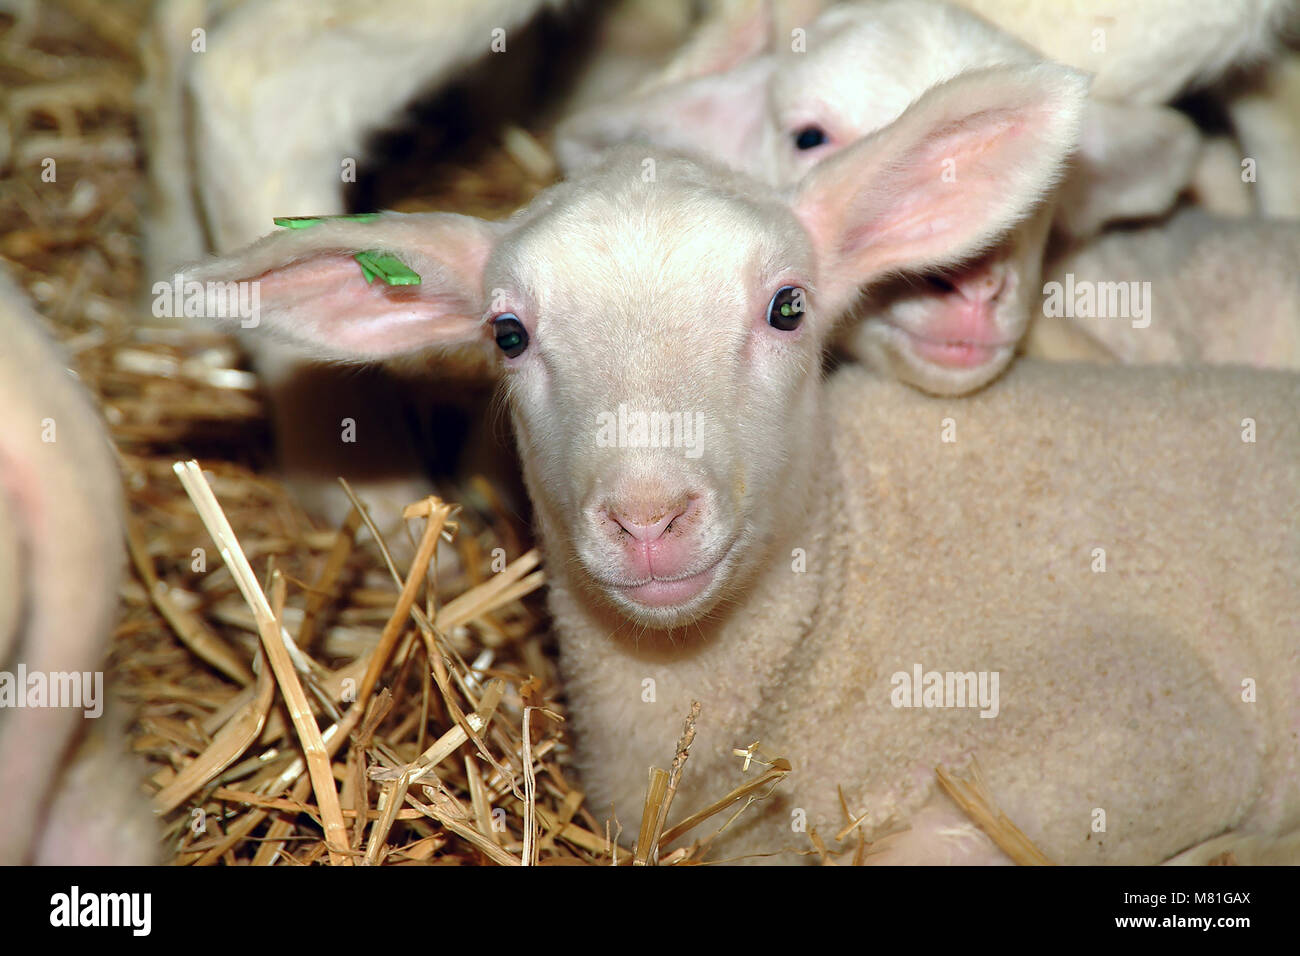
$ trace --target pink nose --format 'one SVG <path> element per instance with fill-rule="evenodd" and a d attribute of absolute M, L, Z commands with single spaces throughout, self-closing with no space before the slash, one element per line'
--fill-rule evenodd
<path fill-rule="evenodd" d="M 686 501 L 663 509 L 640 509 L 635 515 L 630 509 L 624 510 L 609 509 L 608 513 L 611 519 L 636 540 L 645 544 L 650 544 L 659 540 L 665 533 L 670 525 L 688 511 L 689 505 Z M 644 511 L 658 511 L 661 516 L 648 518 L 643 517 Z"/>
<path fill-rule="evenodd" d="M 611 503 L 605 509 L 606 516 L 612 524 L 606 526 L 617 540 L 626 573 L 640 580 L 651 576 L 672 577 L 687 567 L 696 556 L 696 537 L 689 525 L 695 524 L 701 516 L 701 506 L 694 495 L 683 495 L 666 501 L 646 500 Z"/>

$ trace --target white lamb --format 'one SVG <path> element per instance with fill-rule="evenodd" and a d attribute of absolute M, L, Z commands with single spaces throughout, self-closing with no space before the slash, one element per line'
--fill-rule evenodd
<path fill-rule="evenodd" d="M 258 280 L 262 290 L 261 330 L 323 359 L 379 360 L 464 341 L 495 341 L 542 542 L 583 781 L 596 812 L 638 816 L 648 765 L 669 759 L 688 701 L 703 702 L 698 734 L 673 810 L 679 817 L 737 782 L 737 746 L 790 759 L 794 786 L 738 819 L 714 846 L 724 856 L 808 846 L 790 827 L 800 810 L 827 840 L 845 821 L 838 791 L 872 838 L 891 815 L 911 828 L 881 841 L 879 862 L 1005 862 L 1005 857 L 936 790 L 933 769 L 979 759 L 997 804 L 1057 862 L 1156 863 L 1227 831 L 1262 841 L 1300 827 L 1300 651 L 1298 378 L 1256 371 L 1020 367 L 973 399 L 937 400 L 848 366 L 823 383 L 820 358 L 834 320 L 867 284 L 896 270 L 930 270 L 984 248 L 990 232 L 1034 204 L 1057 163 L 1056 148 L 1081 109 L 1083 78 L 1060 67 L 1033 64 L 969 72 L 930 91 L 896 123 L 820 165 L 788 198 L 731 172 L 658 152 L 620 150 L 583 180 L 554 187 L 507 224 L 447 215 L 396 216 L 279 234 L 187 274 L 191 281 Z M 914 671 L 984 675 L 986 719 L 970 700 L 910 694 Z M 400 290 L 366 283 L 351 254 L 374 247 L 401 255 L 425 280 Z M 960 192 L 935 175 L 948 157 L 963 171 Z M 662 426 L 656 434 L 634 424 L 644 414 Z"/>

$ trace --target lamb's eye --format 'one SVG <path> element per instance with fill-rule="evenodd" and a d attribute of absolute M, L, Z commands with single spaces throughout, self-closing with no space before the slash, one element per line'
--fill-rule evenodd
<path fill-rule="evenodd" d="M 794 141 L 798 150 L 810 150 L 822 145 L 827 141 L 826 133 L 819 126 L 807 126 L 795 132 Z"/>
<path fill-rule="evenodd" d="M 797 328 L 805 314 L 805 290 L 795 286 L 784 286 L 777 291 L 769 304 L 768 321 L 771 326 L 782 331 L 792 331 Z"/>
<path fill-rule="evenodd" d="M 524 326 L 514 314 L 506 313 L 496 317 L 492 323 L 493 336 L 498 347 L 508 357 L 513 358 L 523 353 L 528 346 L 529 336 Z"/>

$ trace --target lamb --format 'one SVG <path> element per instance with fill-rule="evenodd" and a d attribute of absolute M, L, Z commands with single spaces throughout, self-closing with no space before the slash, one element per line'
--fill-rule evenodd
<path fill-rule="evenodd" d="M 117 604 L 117 588 L 123 567 L 123 524 L 117 467 L 101 421 L 83 389 L 70 380 L 61 357 L 39 328 L 39 321 L 20 289 L 0 269 L 0 332 L 6 347 L 0 354 L 0 402 L 6 410 L 6 426 L 0 433 L 0 863 L 137 863 L 150 861 L 157 850 L 145 799 L 136 792 L 140 782 L 123 763 L 123 740 L 101 715 L 106 705 L 102 668 Z M 101 736 L 78 763 L 67 767 L 69 747 L 93 727 Z"/>
<path fill-rule="evenodd" d="M 1099 344 L 1115 360 L 1127 363 L 1210 363 L 1300 369 L 1300 223 L 1282 220 L 1248 221 L 1216 218 L 1194 208 L 1177 212 L 1169 221 L 1132 230 L 1115 230 L 1048 263 L 1044 310 L 1070 323 Z M 1117 291 L 1133 299 L 1133 306 L 1115 311 L 1110 300 Z M 1094 295 L 1094 302 L 1078 307 L 1084 295 Z"/>
<path fill-rule="evenodd" d="M 876 3 L 847 3 L 830 8 L 807 29 L 807 53 L 781 53 L 738 59 L 729 70 L 651 89 L 638 98 L 588 110 L 560 127 L 556 152 L 566 169 L 580 169 L 611 144 L 630 138 L 707 154 L 782 186 L 793 185 L 816 164 L 864 135 L 892 123 L 925 90 L 970 70 L 1041 61 L 1040 55 L 1011 35 L 956 6 L 936 0 L 886 0 Z M 903 275 L 876 287 L 847 321 L 843 343 L 851 355 L 914 386 L 939 395 L 963 395 L 987 384 L 1009 364 L 1039 302 L 1039 274 L 1053 214 L 1061 228 L 1075 237 L 1089 236 L 1113 218 L 1155 215 L 1166 211 L 1191 177 L 1200 140 L 1192 123 L 1179 113 L 1159 106 L 1139 107 L 1090 101 L 1079 135 L 1065 134 L 1057 176 L 1044 182 L 1040 199 L 1047 200 L 1066 171 L 1066 156 L 1079 148 L 1074 170 L 1058 192 L 1062 201 L 1028 208 L 1022 223 L 1009 222 L 977 257 L 922 276 Z M 950 166 L 943 175 L 955 189 L 961 189 L 961 171 Z"/>
<path fill-rule="evenodd" d="M 1257 159 L 1258 210 L 1267 216 L 1297 217 L 1300 209 L 1294 178 L 1286 173 L 1300 137 L 1300 53 L 1282 48 L 1282 38 L 1300 26 L 1300 6 L 1293 0 L 1240 0 L 1190 7 L 1179 0 L 1157 0 L 1136 5 L 1118 0 L 1072 0 L 1047 7 L 1035 0 L 951 0 L 955 4 L 993 24 L 1047 58 L 1093 74 L 1090 94 L 1095 100 L 1116 105 L 1159 106 L 1187 93 L 1212 88 L 1226 110 L 1242 144 L 1234 145 L 1231 167 L 1198 169 L 1198 175 L 1222 175 L 1205 196 L 1212 203 L 1241 201 L 1240 162 L 1243 155 Z M 730 69 L 771 49 L 779 49 L 832 5 L 828 0 L 735 0 L 706 22 L 666 68 L 639 87 L 643 93 Z M 933 9 L 917 5 L 916 17 L 936 17 Z"/>
<path fill-rule="evenodd" d="M 186 273 L 193 282 L 258 281 L 263 292 L 259 331 L 327 360 L 379 361 L 463 341 L 494 341 L 543 549 L 582 778 L 595 811 L 637 816 L 648 765 L 668 759 L 689 701 L 704 705 L 673 814 L 691 812 L 738 782 L 737 747 L 791 761 L 795 784 L 742 815 L 713 845 L 726 858 L 808 846 L 797 825 L 804 818 L 827 842 L 844 821 L 838 789 L 871 840 L 900 822 L 911 827 L 879 841 L 876 862 L 1006 862 L 936 789 L 932 768 L 980 762 L 996 802 L 1051 858 L 1064 863 L 1156 863 L 1226 832 L 1264 843 L 1299 826 L 1300 540 L 1298 378 L 1259 370 L 1020 367 L 973 399 L 937 400 L 847 365 L 823 382 L 821 356 L 835 320 L 864 285 L 900 269 L 924 270 L 972 255 L 1005 218 L 1033 204 L 1056 162 L 1051 147 L 1077 118 L 1085 81 L 1068 69 L 1036 63 L 969 72 L 927 92 L 899 121 L 826 161 L 788 195 L 703 160 L 627 146 L 580 179 L 553 187 L 506 224 L 447 214 L 401 215 L 275 235 Z M 915 670 L 984 675 L 987 713 L 904 692 Z M 374 247 L 399 255 L 426 280 L 400 290 L 367 285 L 350 255 Z M 964 171 L 960 195 L 936 175 L 949 157 Z M 683 425 L 656 434 L 635 425 L 638 414 Z"/>
<path fill-rule="evenodd" d="M 1179 0 L 1152 0 L 1138 5 L 1116 0 L 1069 0 L 1047 7 L 1033 0 L 951 0 L 956 4 L 1016 37 L 1054 61 L 1092 74 L 1092 94 L 1109 101 L 1159 105 L 1190 91 L 1213 84 L 1243 64 L 1269 63 L 1279 56 L 1279 36 L 1286 31 L 1297 10 L 1294 0 L 1238 0 L 1190 7 Z M 734 0 L 720 7 L 661 73 L 641 86 L 645 90 L 727 68 L 742 59 L 762 52 L 773 38 L 783 40 L 830 8 L 833 0 Z"/>
<path fill-rule="evenodd" d="M 792 185 L 819 161 L 896 119 L 921 92 L 966 70 L 1039 60 L 1041 55 L 1019 39 L 955 5 L 923 0 L 885 0 L 832 6 L 807 28 L 806 51 L 763 54 L 762 31 L 741 25 L 766 16 L 760 5 L 733 19 L 737 34 L 750 42 L 712 50 L 712 60 L 691 48 L 682 56 L 691 66 L 667 71 L 674 81 L 652 84 L 633 99 L 588 110 L 561 126 L 556 151 L 566 169 L 580 169 L 617 141 L 638 140 L 705 153 L 781 185 Z M 961 266 L 922 276 L 901 276 L 876 288 L 853 312 L 842 342 L 851 355 L 926 391 L 943 395 L 965 394 L 985 385 L 1007 367 L 1040 304 L 1040 272 L 1050 224 L 1076 244 L 1098 233 L 1108 222 L 1164 215 L 1194 179 L 1201 139 L 1192 121 L 1142 94 L 1131 103 L 1090 99 L 1073 163 L 1058 190 L 1045 183 L 1044 203 L 991 249 Z M 1184 51 L 1171 45 L 1144 46 L 1154 26 L 1143 17 L 1184 20 L 1166 7 L 1143 14 L 1095 21 L 1118 25 L 1095 88 L 1112 95 L 1128 95 L 1132 81 L 1165 51 Z M 1220 36 L 1212 56 L 1234 62 L 1263 48 L 1278 18 L 1272 4 L 1219 12 L 1220 23 L 1202 25 L 1202 36 Z M 1030 346 L 1048 357 L 1100 356 L 1050 340 L 1044 327 Z M 1058 53 L 1038 17 L 1010 17 L 1034 43 Z M 1217 60 L 1191 58 L 1177 86 L 1218 71 Z M 1073 9 L 1080 22 L 1067 36 L 1086 35 L 1088 4 Z M 946 175 L 960 188 L 960 171 L 950 167 Z"/>

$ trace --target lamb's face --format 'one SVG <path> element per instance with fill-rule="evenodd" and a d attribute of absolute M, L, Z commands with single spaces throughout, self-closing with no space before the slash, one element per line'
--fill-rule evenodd
<path fill-rule="evenodd" d="M 754 201 L 690 183 L 691 167 L 660 159 L 656 182 L 645 182 L 641 165 L 626 164 L 540 213 L 503 244 L 487 267 L 488 317 L 505 365 L 507 388 L 527 478 L 553 561 L 636 623 L 658 628 L 681 626 L 711 611 L 760 562 L 783 496 L 797 493 L 786 485 L 793 456 L 803 454 L 818 385 L 822 342 L 804 308 L 813 263 L 807 237 L 791 213 L 772 200 Z"/>
<path fill-rule="evenodd" d="M 874 171 L 905 194 L 895 198 L 911 206 L 910 216 L 942 232 L 951 224 L 933 220 L 938 206 L 963 219 L 985 208 L 984 186 L 995 181 L 1015 198 L 1015 213 L 988 227 L 980 244 L 965 257 L 939 256 L 900 274 L 900 281 L 876 288 L 854 315 L 856 325 L 845 340 L 856 357 L 913 385 L 938 394 L 963 394 L 990 382 L 1011 360 L 1030 319 L 1050 216 L 1044 201 L 1064 171 L 1064 157 L 1077 143 L 1082 94 L 1074 82 L 1059 87 L 1039 54 L 964 9 L 932 0 L 879 0 L 832 6 L 809 27 L 802 48 L 781 48 L 722 69 L 663 87 L 620 106 L 603 107 L 575 119 L 560 136 L 560 154 L 576 167 L 613 142 L 645 141 L 710 157 L 795 192 L 837 154 L 891 134 L 928 98 L 951 101 L 944 123 L 932 131 L 935 141 L 1009 140 L 1032 127 L 1040 155 L 1012 147 L 992 154 L 978 148 L 961 155 L 927 150 L 924 177 L 904 168 L 879 167 Z M 1040 128 L 1043 117 L 1018 117 L 992 96 L 987 109 L 943 92 L 996 77 L 1030 76 L 1036 69 L 1047 86 L 1055 118 Z M 937 186 L 952 193 L 956 203 L 935 195 Z M 1038 138 L 1048 128 L 1056 142 Z M 942 262 L 942 271 L 923 271 Z"/>
<path fill-rule="evenodd" d="M 863 7 L 849 4 L 829 10 L 809 31 L 806 53 L 783 53 L 772 72 L 767 140 L 771 145 L 772 176 L 779 185 L 793 184 L 820 162 L 854 142 L 891 124 L 925 91 L 964 72 L 1004 64 L 1033 62 L 1038 58 L 1024 46 L 970 14 L 950 6 L 907 0 Z M 846 344 L 857 357 L 911 384 L 941 395 L 969 393 L 997 376 L 1011 360 L 1028 323 L 1051 213 L 1042 210 L 982 257 L 944 270 L 904 276 L 874 288 L 855 313 L 860 320 L 846 330 Z M 962 170 L 954 164 L 950 171 L 952 189 L 962 189 Z"/>
<path fill-rule="evenodd" d="M 1013 233 L 982 256 L 952 268 L 900 276 L 870 288 L 852 314 L 862 320 L 846 323 L 842 341 L 851 353 L 872 366 L 935 395 L 963 395 L 975 390 L 996 378 L 1012 360 L 1038 301 L 1041 266 L 1052 210 L 1042 206 L 1030 219 L 1018 225 Z"/>

